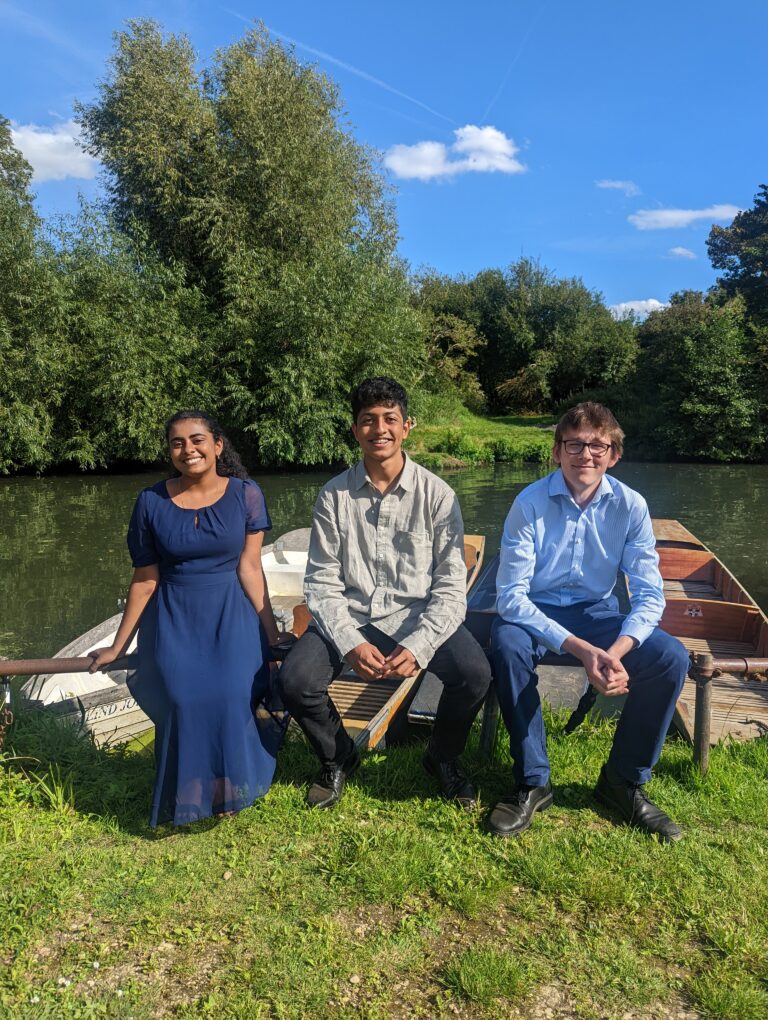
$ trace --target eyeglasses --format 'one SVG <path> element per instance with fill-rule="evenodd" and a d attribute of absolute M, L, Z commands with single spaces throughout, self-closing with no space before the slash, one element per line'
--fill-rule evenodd
<path fill-rule="evenodd" d="M 562 443 L 566 453 L 570 455 L 580 455 L 586 446 L 592 455 L 598 458 L 602 457 L 611 449 L 613 444 L 608 444 L 600 442 L 591 442 L 589 443 L 577 440 L 564 440 Z"/>

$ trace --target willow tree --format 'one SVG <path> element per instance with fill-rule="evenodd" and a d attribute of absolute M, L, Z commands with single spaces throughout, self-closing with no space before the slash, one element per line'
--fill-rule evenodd
<path fill-rule="evenodd" d="M 116 36 L 116 49 L 95 102 L 78 108 L 88 150 L 102 161 L 116 220 L 128 233 L 140 228 L 162 257 L 184 267 L 189 282 L 200 289 L 214 318 L 214 351 L 209 368 L 231 424 L 254 436 L 262 458 L 309 463 L 337 459 L 348 450 L 346 396 L 352 377 L 371 371 L 390 371 L 410 382 L 424 356 L 420 319 L 409 307 L 405 272 L 395 258 L 396 224 L 374 156 L 351 136 L 336 85 L 256 27 L 240 41 L 216 54 L 209 68 L 198 71 L 195 53 L 185 37 L 164 36 L 156 23 L 136 20 Z"/>

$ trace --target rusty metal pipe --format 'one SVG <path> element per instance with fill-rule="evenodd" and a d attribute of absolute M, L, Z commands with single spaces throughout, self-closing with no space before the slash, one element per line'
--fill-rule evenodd
<path fill-rule="evenodd" d="M 694 760 L 703 776 L 708 771 L 710 750 L 711 725 L 712 678 L 714 671 L 714 657 L 708 653 L 698 653 L 693 656 L 691 672 L 696 684 L 694 735 Z"/>
<path fill-rule="evenodd" d="M 89 657 L 78 657 L 76 658 L 57 658 L 14 660 L 0 660 L 0 674 L 7 676 L 21 676 L 43 674 L 57 674 L 73 672 L 89 672 L 93 660 Z M 108 664 L 107 671 L 111 672 L 123 670 L 132 670 L 138 668 L 138 654 L 132 654 L 117 658 L 113 662 Z"/>
<path fill-rule="evenodd" d="M 755 673 L 768 672 L 768 658 L 745 657 L 733 658 L 729 658 L 713 657 L 713 670 L 728 673 Z"/>

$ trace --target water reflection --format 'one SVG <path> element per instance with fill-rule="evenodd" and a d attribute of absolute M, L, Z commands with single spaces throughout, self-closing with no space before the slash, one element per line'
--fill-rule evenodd
<path fill-rule="evenodd" d="M 131 574 L 124 534 L 137 491 L 162 477 L 161 473 L 129 475 L 0 480 L 0 519 L 3 523 L 0 553 L 0 655 L 50 655 L 69 640 L 117 611 L 117 599 L 123 595 Z M 768 466 L 669 465 L 620 463 L 614 474 L 646 496 L 653 516 L 677 518 L 714 550 L 763 607 L 768 608 L 768 573 L 765 566 L 768 541 Z M 446 480 L 456 489 L 461 502 L 467 531 L 486 534 L 489 556 L 498 548 L 503 522 L 512 499 L 521 488 L 544 473 L 536 467 L 493 466 L 446 473 Z M 273 538 L 292 528 L 308 526 L 317 491 L 330 476 L 330 472 L 256 475 L 264 488 L 274 525 Z"/>

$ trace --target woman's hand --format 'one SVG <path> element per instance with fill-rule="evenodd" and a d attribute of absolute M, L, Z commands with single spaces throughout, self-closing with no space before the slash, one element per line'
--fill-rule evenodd
<path fill-rule="evenodd" d="M 93 649 L 86 654 L 94 660 L 89 669 L 90 674 L 103 670 L 103 668 L 113 662 L 119 656 L 119 649 L 113 645 L 108 647 Z"/>

